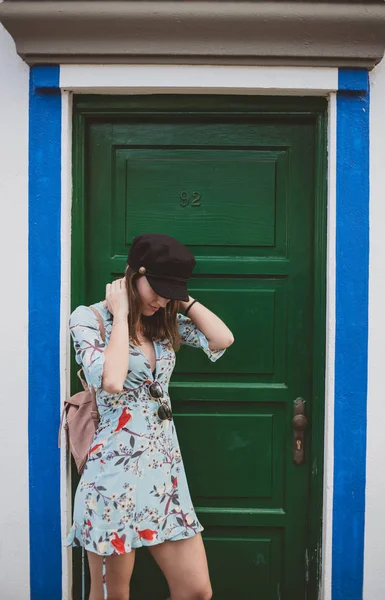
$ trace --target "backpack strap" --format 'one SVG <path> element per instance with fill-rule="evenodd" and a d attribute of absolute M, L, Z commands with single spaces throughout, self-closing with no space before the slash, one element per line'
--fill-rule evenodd
<path fill-rule="evenodd" d="M 103 342 L 105 342 L 105 329 L 103 320 L 98 310 L 96 309 L 92 306 L 90 306 L 91 310 L 93 311 L 97 318 L 98 319 L 100 332 Z M 81 382 L 84 390 L 85 390 L 89 389 L 88 385 L 84 379 L 83 378 L 81 374 L 84 373 L 83 368 L 81 368 L 77 373 L 77 375 Z M 95 407 L 96 405 L 96 399 L 95 401 Z M 94 405 L 93 408 L 94 410 Z"/>
<path fill-rule="evenodd" d="M 91 411 L 91 418 L 97 423 L 100 419 L 96 401 L 96 394 L 94 389 L 92 387 L 91 394 L 92 398 L 91 403 L 92 408 Z M 92 306 L 90 306 L 91 310 L 93 311 L 97 318 L 99 323 L 100 332 L 103 342 L 105 342 L 105 329 L 103 321 L 99 311 Z M 61 445 L 61 433 L 62 431 L 64 418 L 66 414 L 67 407 L 65 406 L 62 411 L 58 437 L 58 449 Z M 85 390 L 89 389 L 86 381 L 82 378 L 81 374 L 84 369 L 80 369 L 77 374 L 81 382 L 84 389 Z M 64 428 L 66 433 L 66 437 L 67 447 L 68 449 L 68 427 L 66 423 L 64 423 Z"/>
<path fill-rule="evenodd" d="M 93 311 L 97 318 L 99 323 L 100 332 L 103 342 L 105 342 L 105 329 L 103 320 L 98 310 L 92 306 L 90 306 L 91 310 Z"/>
<path fill-rule="evenodd" d="M 91 416 L 94 421 L 97 422 L 100 420 L 99 412 L 97 407 L 96 398 L 96 393 L 93 387 L 91 391 L 92 395 L 91 405 L 92 407 L 91 412 Z M 103 342 L 105 342 L 105 329 L 103 320 L 98 310 L 92 306 L 90 306 L 91 310 L 93 311 L 97 318 L 99 323 L 100 332 Z"/>
<path fill-rule="evenodd" d="M 90 306 L 91 310 L 94 312 L 97 317 L 99 324 L 100 332 L 103 342 L 105 342 L 105 329 L 103 321 L 99 312 L 94 307 Z M 83 368 L 81 368 L 77 373 L 77 375 L 81 382 L 84 390 L 88 390 L 88 385 L 84 378 L 82 376 Z"/>
<path fill-rule="evenodd" d="M 82 368 L 77 371 L 77 375 L 82 384 L 84 390 L 86 391 L 88 389 L 88 385 L 84 378 L 83 380 L 82 374 L 83 370 Z"/>

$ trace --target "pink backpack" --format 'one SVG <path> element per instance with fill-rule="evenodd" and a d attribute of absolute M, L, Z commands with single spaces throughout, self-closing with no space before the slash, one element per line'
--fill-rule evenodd
<path fill-rule="evenodd" d="M 83 470 L 88 457 L 88 452 L 92 443 L 100 418 L 96 402 L 96 394 L 93 388 L 89 388 L 86 382 L 81 375 L 82 369 L 80 369 L 77 374 L 83 386 L 84 390 L 75 394 L 65 401 L 60 423 L 58 439 L 58 446 L 60 449 L 61 441 L 61 435 L 64 417 L 66 416 L 66 421 L 64 425 L 64 429 L 66 434 L 66 449 L 71 451 L 77 467 L 78 473 L 81 474 Z M 98 318 L 101 336 L 105 342 L 105 333 L 104 324 L 100 314 L 92 305 L 91 308 Z"/>

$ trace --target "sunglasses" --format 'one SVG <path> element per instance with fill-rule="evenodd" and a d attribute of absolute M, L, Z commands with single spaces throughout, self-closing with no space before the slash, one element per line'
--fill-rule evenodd
<path fill-rule="evenodd" d="M 149 384 L 149 392 L 152 398 L 157 400 L 160 405 L 157 412 L 158 416 L 162 421 L 167 420 L 172 421 L 172 412 L 170 408 L 162 399 L 164 394 L 163 389 L 161 385 L 158 381 L 150 382 L 148 379 L 147 381 Z"/>

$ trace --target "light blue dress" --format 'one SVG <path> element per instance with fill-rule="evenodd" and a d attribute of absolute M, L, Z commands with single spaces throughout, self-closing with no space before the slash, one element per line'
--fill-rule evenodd
<path fill-rule="evenodd" d="M 100 421 L 88 453 L 87 461 L 76 491 L 72 526 L 64 542 L 65 546 L 84 546 L 86 550 L 105 556 L 130 552 L 132 548 L 155 545 L 167 540 L 178 540 L 192 536 L 204 530 L 197 518 L 191 499 L 176 432 L 174 421 L 161 421 L 157 414 L 159 403 L 151 397 L 145 379 L 158 380 L 162 386 L 166 402 L 170 403 L 168 387 L 175 363 L 175 352 L 166 340 L 154 340 L 156 359 L 156 369 L 153 375 L 147 358 L 142 350 L 130 343 L 129 369 L 122 393 L 109 395 L 101 387 L 105 348 L 111 336 L 112 316 L 102 301 L 93 305 L 100 313 L 105 325 L 106 343 L 102 341 L 96 316 L 88 306 L 79 306 L 70 316 L 70 329 L 76 353 L 76 360 L 83 367 L 87 383 L 95 389 Z M 182 344 L 203 349 L 212 362 L 217 360 L 226 350 L 211 351 L 205 336 L 188 317 L 178 313 L 177 321 Z"/>

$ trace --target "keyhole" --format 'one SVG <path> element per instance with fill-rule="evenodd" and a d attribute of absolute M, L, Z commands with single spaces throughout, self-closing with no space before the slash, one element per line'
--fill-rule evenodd
<path fill-rule="evenodd" d="M 296 443 L 297 447 L 297 450 L 301 450 L 301 448 L 302 444 L 300 439 L 297 439 Z"/>

